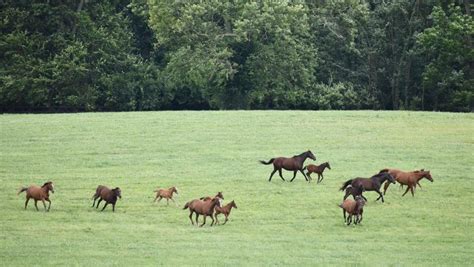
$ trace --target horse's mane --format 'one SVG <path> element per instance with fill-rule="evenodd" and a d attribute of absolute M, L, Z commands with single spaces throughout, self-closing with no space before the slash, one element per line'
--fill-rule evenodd
<path fill-rule="evenodd" d="M 293 157 L 298 157 L 302 156 L 308 152 L 309 151 L 306 151 L 298 155 L 294 155 Z"/>
<path fill-rule="evenodd" d="M 385 175 L 389 173 L 385 172 L 381 172 L 379 173 L 378 173 L 372 176 L 371 178 L 380 177 L 384 176 Z"/>

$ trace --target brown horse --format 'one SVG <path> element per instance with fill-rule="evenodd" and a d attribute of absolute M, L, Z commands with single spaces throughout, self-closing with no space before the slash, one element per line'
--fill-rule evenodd
<path fill-rule="evenodd" d="M 318 174 L 318 178 L 317 183 L 320 183 L 323 179 L 323 173 L 325 169 L 326 168 L 331 169 L 329 162 L 325 162 L 320 165 L 317 165 L 309 164 L 303 168 L 303 170 L 307 169 L 306 177 L 307 176 L 311 181 L 312 179 L 310 175 L 312 173 L 316 173 Z"/>
<path fill-rule="evenodd" d="M 267 162 L 260 160 L 259 162 L 265 165 L 273 164 L 274 169 L 270 175 L 269 182 L 271 181 L 272 177 L 277 170 L 279 172 L 279 176 L 284 182 L 285 180 L 282 175 L 282 168 L 286 170 L 293 171 L 294 173 L 293 178 L 289 181 L 291 182 L 295 179 L 297 171 L 300 171 L 303 175 L 307 181 L 309 181 L 304 172 L 303 171 L 303 165 L 306 158 L 310 158 L 315 161 L 317 159 L 309 149 L 308 151 L 304 152 L 299 155 L 296 155 L 290 158 L 282 157 L 272 158 Z"/>
<path fill-rule="evenodd" d="M 99 185 L 96 190 L 96 192 L 93 197 L 94 201 L 93 205 L 94 205 L 97 198 L 99 198 L 96 208 L 98 208 L 101 201 L 103 200 L 106 202 L 101 211 L 105 209 L 108 204 L 112 204 L 113 209 L 113 213 L 115 210 L 115 206 L 117 199 L 117 198 L 121 198 L 121 191 L 119 187 L 117 187 L 113 189 L 109 189 L 109 188 L 105 186 Z"/>
<path fill-rule="evenodd" d="M 347 199 L 343 201 L 344 202 L 339 205 L 343 210 L 344 223 L 346 221 L 349 226 L 352 221 L 352 217 L 355 216 L 354 224 L 359 224 L 362 220 L 363 210 L 364 204 L 365 206 L 365 201 L 361 196 L 357 196 L 354 200 L 349 200 Z M 346 211 L 349 215 L 346 220 Z"/>
<path fill-rule="evenodd" d="M 26 191 L 26 196 L 25 209 L 26 209 L 29 201 L 32 197 L 34 199 L 35 203 L 36 210 L 39 211 L 38 207 L 37 206 L 37 200 L 41 200 L 44 206 L 45 210 L 45 211 L 49 211 L 51 206 L 51 202 L 49 198 L 49 192 L 50 190 L 53 194 L 54 192 L 54 186 L 53 182 L 49 181 L 45 183 L 40 187 L 35 185 L 33 185 L 29 187 L 21 187 L 17 194 L 19 194 L 22 192 Z M 46 208 L 45 200 L 49 202 L 49 205 L 47 209 Z"/>
<path fill-rule="evenodd" d="M 376 191 L 379 195 L 376 201 L 380 199 L 384 202 L 383 196 L 380 190 L 381 185 L 387 180 L 392 183 L 395 183 L 395 179 L 389 173 L 383 172 L 384 173 L 379 173 L 375 175 L 370 178 L 363 178 L 359 177 L 346 181 L 340 189 L 342 191 L 350 185 L 354 188 L 359 188 L 361 185 L 365 191 Z M 344 201 L 350 194 L 354 192 L 351 189 L 350 191 L 346 190 L 346 193 L 344 197 Z"/>
<path fill-rule="evenodd" d="M 188 207 L 190 212 L 189 219 L 190 219 L 192 224 L 194 225 L 194 223 L 192 219 L 192 214 L 195 213 L 196 215 L 196 225 L 198 225 L 198 219 L 199 215 L 203 215 L 204 216 L 204 220 L 202 224 L 199 226 L 202 227 L 206 222 L 206 216 L 210 216 L 212 220 L 211 227 L 214 223 L 214 222 L 213 214 L 215 206 L 220 207 L 221 199 L 217 197 L 215 198 L 214 198 L 209 201 L 204 201 L 199 199 L 195 199 L 185 204 L 184 208 L 182 209 L 187 209 Z"/>
<path fill-rule="evenodd" d="M 214 197 L 208 196 L 199 198 L 201 199 L 199 200 L 208 201 L 214 198 L 219 198 L 223 200 L 224 200 L 224 199 L 223 195 L 221 191 L 219 191 Z"/>
<path fill-rule="evenodd" d="M 230 202 L 226 205 L 222 207 L 215 207 L 215 211 L 214 215 L 216 222 L 216 224 L 220 224 L 219 223 L 217 215 L 222 213 L 225 217 L 225 222 L 222 224 L 225 225 L 228 220 L 228 216 L 229 216 L 232 209 L 233 208 L 237 208 L 236 204 L 233 199 L 231 202 Z"/>
<path fill-rule="evenodd" d="M 430 173 L 430 171 L 425 171 L 424 169 L 410 172 L 406 172 L 396 169 L 384 169 L 379 172 L 384 173 L 388 173 L 393 176 L 394 176 L 395 180 L 401 184 L 402 185 L 406 185 L 408 186 L 406 190 L 402 196 L 403 196 L 410 190 L 413 197 L 414 195 L 414 188 L 415 190 L 417 184 L 420 185 L 419 182 L 421 179 L 425 178 L 432 182 L 433 182 L 433 179 Z M 384 186 L 384 196 L 389 186 L 387 182 Z"/>
<path fill-rule="evenodd" d="M 161 199 L 164 198 L 167 200 L 167 206 L 169 203 L 170 198 L 176 205 L 176 203 L 173 198 L 173 193 L 179 194 L 176 187 L 172 187 L 168 189 L 158 189 L 153 192 L 157 192 L 156 196 L 154 200 L 154 202 L 156 202 L 157 198 L 159 203 Z"/>

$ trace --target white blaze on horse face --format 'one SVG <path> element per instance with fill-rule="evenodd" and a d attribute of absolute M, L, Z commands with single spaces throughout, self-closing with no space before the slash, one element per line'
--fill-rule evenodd
<path fill-rule="evenodd" d="M 219 207 L 221 207 L 223 202 L 223 201 L 220 197 L 219 199 Z"/>

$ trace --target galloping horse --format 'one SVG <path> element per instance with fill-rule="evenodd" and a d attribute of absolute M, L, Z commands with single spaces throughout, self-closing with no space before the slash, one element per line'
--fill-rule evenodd
<path fill-rule="evenodd" d="M 115 205 L 117 201 L 117 198 L 121 198 L 121 191 L 119 187 L 117 187 L 113 189 L 109 189 L 109 188 L 105 186 L 100 185 L 96 188 L 96 192 L 93 197 L 94 200 L 93 205 L 94 206 L 96 199 L 100 199 L 97 203 L 96 209 L 98 208 L 101 201 L 103 200 L 105 201 L 105 205 L 103 207 L 101 211 L 105 211 L 104 210 L 108 204 L 112 204 L 113 213 L 115 210 Z"/>
<path fill-rule="evenodd" d="M 33 185 L 34 186 L 26 187 L 22 187 L 17 194 L 19 194 L 22 192 L 26 191 L 26 195 L 25 210 L 31 197 L 32 198 L 33 198 L 35 202 L 35 206 L 37 211 L 39 211 L 38 207 L 37 206 L 37 201 L 40 200 L 42 201 L 45 209 L 45 211 L 49 211 L 51 206 L 51 202 L 49 198 L 49 192 L 50 190 L 53 194 L 54 192 L 54 187 L 53 182 L 49 181 L 45 183 L 41 187 Z M 46 208 L 45 200 L 49 202 L 49 205 L 47 209 Z"/>
<path fill-rule="evenodd" d="M 383 196 L 380 190 L 381 185 L 387 180 L 392 183 L 395 183 L 395 178 L 388 173 L 384 172 L 375 175 L 370 178 L 363 178 L 359 177 L 346 181 L 340 189 L 342 191 L 350 185 L 354 188 L 359 188 L 361 185 L 365 191 L 375 191 L 380 195 L 376 200 L 382 199 L 382 202 L 384 202 Z M 344 197 L 344 200 L 354 191 L 350 190 L 346 190 L 346 193 Z"/>
<path fill-rule="evenodd" d="M 317 159 L 309 149 L 308 151 L 304 152 L 299 155 L 296 155 L 290 158 L 282 157 L 272 158 L 267 162 L 260 160 L 259 162 L 265 165 L 273 164 L 274 169 L 270 175 L 269 182 L 271 181 L 272 177 L 277 170 L 281 179 L 285 181 L 282 175 L 282 168 L 286 170 L 293 171 L 294 173 L 293 178 L 289 181 L 291 182 L 295 179 L 297 171 L 300 171 L 308 182 L 309 180 L 303 171 L 303 165 L 306 158 L 310 158 L 315 161 Z"/>
<path fill-rule="evenodd" d="M 410 172 L 406 172 L 396 169 L 384 169 L 379 172 L 384 173 L 388 173 L 394 177 L 396 181 L 397 181 L 402 185 L 407 185 L 408 187 L 407 189 L 402 196 L 403 196 L 410 190 L 413 197 L 414 195 L 414 187 L 415 189 L 417 184 L 421 186 L 419 183 L 420 179 L 426 178 L 433 183 L 433 179 L 430 173 L 430 171 L 424 171 L 424 169 Z M 389 186 L 389 182 L 384 185 L 384 196 Z"/>
<path fill-rule="evenodd" d="M 156 192 L 156 196 L 154 200 L 155 203 L 158 199 L 158 203 L 160 202 L 162 198 L 165 198 L 168 206 L 170 198 L 176 205 L 175 199 L 174 201 L 173 197 L 173 193 L 179 194 L 178 193 L 177 188 L 173 186 L 174 187 L 172 187 L 168 189 L 157 189 L 153 192 Z"/>

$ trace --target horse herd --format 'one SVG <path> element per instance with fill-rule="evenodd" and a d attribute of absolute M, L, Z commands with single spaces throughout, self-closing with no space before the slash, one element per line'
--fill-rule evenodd
<path fill-rule="evenodd" d="M 349 226 L 354 219 L 354 225 L 362 222 L 363 208 L 367 200 L 363 194 L 366 191 L 376 191 L 379 195 L 376 201 L 380 199 L 384 202 L 384 196 L 390 184 L 398 182 L 402 186 L 408 186 L 402 197 L 410 190 L 413 197 L 417 185 L 421 187 L 419 181 L 424 178 L 433 182 L 430 172 L 423 169 L 409 172 L 402 171 L 397 169 L 386 169 L 381 170 L 376 174 L 369 178 L 359 177 L 345 181 L 340 189 L 345 192 L 342 203 L 338 206 L 342 208 L 344 221 Z M 272 158 L 268 162 L 260 161 L 259 162 L 266 165 L 273 164 L 273 169 L 268 180 L 270 182 L 274 174 L 278 171 L 280 178 L 285 181 L 282 175 L 282 169 L 293 171 L 293 176 L 290 182 L 294 180 L 299 171 L 309 183 L 312 180 L 311 173 L 318 174 L 317 184 L 324 179 L 323 173 L 326 168 L 331 169 L 329 161 L 318 165 L 309 164 L 303 167 L 305 160 L 309 158 L 315 161 L 317 157 L 309 150 L 291 158 L 283 157 Z M 227 222 L 232 208 L 238 208 L 234 200 L 223 206 L 222 202 L 224 198 L 222 192 L 218 192 L 214 197 L 208 196 L 197 199 L 193 199 L 185 204 L 183 209 L 189 209 L 189 219 L 194 226 L 193 215 L 194 213 L 196 225 L 199 225 L 198 220 L 200 214 L 204 217 L 201 227 L 206 224 L 206 219 L 208 216 L 212 219 L 211 226 L 219 223 L 217 215 L 222 214 L 225 216 L 224 224 Z M 42 201 L 45 211 L 49 211 L 51 207 L 51 201 L 49 198 L 49 192 L 54 193 L 54 186 L 53 182 L 49 181 L 40 186 L 21 187 L 17 194 L 26 191 L 26 195 L 25 210 L 30 199 L 34 199 L 36 210 L 38 210 L 37 201 Z M 100 203 L 104 200 L 105 204 L 101 210 L 102 211 L 111 203 L 113 213 L 115 210 L 115 205 L 118 199 L 121 198 L 121 189 L 118 187 L 112 189 L 99 184 L 92 198 L 93 202 L 92 207 L 98 208 Z M 156 196 L 153 202 L 160 202 L 164 197 L 169 205 L 169 199 L 176 203 L 173 197 L 174 193 L 178 194 L 177 187 L 172 187 L 168 189 L 159 189 L 155 190 Z M 380 189 L 385 182 L 383 195 Z M 353 200 L 347 198 L 351 195 L 353 196 Z M 46 200 L 50 204 L 46 208 Z M 346 219 L 346 212 L 349 216 Z"/>

